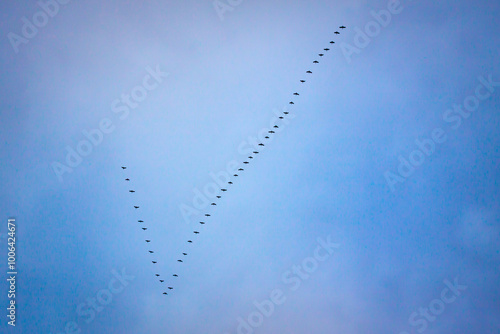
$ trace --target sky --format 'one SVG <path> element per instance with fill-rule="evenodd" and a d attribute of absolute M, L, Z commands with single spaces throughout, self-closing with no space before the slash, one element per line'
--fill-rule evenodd
<path fill-rule="evenodd" d="M 1 333 L 211 333 L 215 334 L 320 333 L 342 334 L 493 333 L 500 332 L 500 290 L 498 286 L 500 257 L 500 150 L 500 48 L 499 1 L 304 1 L 192 0 L 172 2 L 44 0 L 0 3 L 0 85 L 0 175 L 2 180 L 0 210 Z M 16 277 L 15 298 L 8 297 L 8 219 L 15 219 Z M 7 317 L 12 299 L 16 304 L 15 323 Z"/>

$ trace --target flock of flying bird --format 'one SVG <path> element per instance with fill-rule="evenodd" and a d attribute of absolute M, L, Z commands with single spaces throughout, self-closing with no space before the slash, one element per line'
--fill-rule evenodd
<path fill-rule="evenodd" d="M 155 275 L 158 279 L 160 283 L 164 283 L 165 281 L 162 277 L 160 280 L 161 275 L 157 273 Z M 137 210 L 141 207 L 137 205 L 132 206 Z M 269 134 L 273 134 L 276 132 L 270 129 Z M 228 188 L 222 188 L 221 191 L 226 192 Z M 145 221 L 141 220 L 137 220 L 141 225 Z M 143 231 L 147 231 L 147 227 L 141 227 Z M 196 230 L 192 232 L 195 234 L 199 234 L 200 232 Z M 145 242 L 149 243 L 152 241 L 149 239 L 145 239 Z M 184 251 L 181 255 L 186 256 L 189 255 Z M 171 276 L 178 278 L 179 276 L 175 273 Z M 312 71 L 309 70 L 305 72 L 308 74 L 312 74 Z M 153 250 L 149 250 L 150 255 L 155 253 Z M 176 260 L 180 263 L 185 262 L 181 259 Z M 324 53 L 318 53 L 320 57 L 324 56 Z M 319 63 L 316 59 L 312 62 L 315 64 Z M 326 52 L 330 50 L 329 48 L 322 49 Z M 169 291 L 173 289 L 172 286 L 168 286 Z M 163 294 L 168 296 L 168 293 L 164 290 Z M 340 26 L 339 29 L 345 29 L 345 26 Z M 300 94 L 296 92 L 292 95 L 297 96 Z M 259 143 L 258 146 L 266 146 L 262 143 Z M 244 161 L 243 164 L 249 164 L 249 161 Z M 244 171 L 244 168 L 239 168 L 238 171 Z M 135 193 L 135 190 L 129 190 L 130 193 Z M 213 206 L 218 205 L 214 202 L 210 204 Z M 206 223 L 203 221 L 198 222 L 202 225 Z M 188 243 L 193 243 L 193 240 L 187 240 Z M 334 34 L 339 34 L 341 33 L 335 30 Z M 290 113 L 284 110 L 283 114 L 288 114 Z M 153 264 L 157 264 L 157 261 L 153 260 L 152 261 Z M 289 104 L 293 105 L 294 102 L 290 100 Z M 129 182 L 130 179 L 126 177 L 125 181 Z M 258 154 L 258 151 L 253 151 L 253 154 Z M 121 168 L 124 170 L 128 167 L 122 166 Z M 219 199 L 222 197 L 219 195 L 215 196 Z M 334 44 L 334 41 L 330 41 L 329 44 Z M 300 80 L 301 83 L 305 83 L 305 80 Z M 248 159 L 253 159 L 253 156 L 249 156 Z M 207 213 L 205 216 L 210 217 L 211 215 Z M 278 128 L 278 126 L 274 124 L 274 128 Z M 265 136 L 265 139 L 269 139 L 269 136 Z M 238 174 L 235 174 L 233 176 L 237 178 Z M 229 181 L 228 184 L 233 184 L 233 182 Z M 285 117 L 281 116 L 278 118 L 282 119 Z"/>

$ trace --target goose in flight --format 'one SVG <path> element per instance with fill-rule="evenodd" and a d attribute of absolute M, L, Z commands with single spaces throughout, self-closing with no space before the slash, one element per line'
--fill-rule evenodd
<path fill-rule="evenodd" d="M 300 94 L 296 92 L 292 94 L 298 96 Z"/>
<path fill-rule="evenodd" d="M 142 228 L 143 230 L 147 230 L 147 228 Z"/>
<path fill-rule="evenodd" d="M 319 56 L 323 56 L 325 54 L 321 53 L 320 52 Z"/>
<path fill-rule="evenodd" d="M 206 217 L 207 215 L 207 217 L 211 215 L 209 214 L 205 214 Z"/>
<path fill-rule="evenodd" d="M 156 261 L 152 261 L 153 264 L 156 264 L 158 262 Z"/>
<path fill-rule="evenodd" d="M 334 44 L 335 42 L 334 41 L 330 41 L 330 44 Z"/>
<path fill-rule="evenodd" d="M 265 139 L 269 139 L 270 137 L 269 136 L 265 136 Z"/>
<path fill-rule="evenodd" d="M 254 154 L 258 154 L 260 152 L 256 151 L 253 151 Z"/>
<path fill-rule="evenodd" d="M 134 193 L 136 191 L 132 190 L 129 190 L 129 192 Z"/>
<path fill-rule="evenodd" d="M 217 203 L 212 203 L 210 204 L 215 206 L 216 204 Z"/>
<path fill-rule="evenodd" d="M 143 223 L 143 220 L 138 220 L 139 223 Z"/>
<path fill-rule="evenodd" d="M 163 283 L 165 281 L 163 280 L 158 280 Z"/>
<path fill-rule="evenodd" d="M 201 232 L 195 231 L 192 233 L 199 234 Z"/>
<path fill-rule="evenodd" d="M 144 240 L 149 243 L 151 240 Z"/>
<path fill-rule="evenodd" d="M 288 103 L 292 105 L 295 103 L 291 101 L 291 102 Z"/>
<path fill-rule="evenodd" d="M 168 295 L 168 293 L 167 292 L 163 292 L 164 295 Z"/>
<path fill-rule="evenodd" d="M 128 178 L 124 179 L 127 181 L 130 181 L 130 179 Z"/>
<path fill-rule="evenodd" d="M 205 222 L 200 222 L 202 221 L 198 222 L 201 224 L 205 224 Z"/>
<path fill-rule="evenodd" d="M 220 189 L 223 191 L 227 191 L 227 189 Z"/>
<path fill-rule="evenodd" d="M 343 26 L 338 27 L 341 29 L 345 29 L 347 27 Z"/>
<path fill-rule="evenodd" d="M 304 80 L 300 80 L 301 83 L 304 83 L 306 81 Z"/>
<path fill-rule="evenodd" d="M 337 31 L 333 32 L 336 34 L 341 34 Z"/>
<path fill-rule="evenodd" d="M 319 62 L 315 60 L 315 61 L 312 62 L 314 63 L 319 63 Z"/>
<path fill-rule="evenodd" d="M 285 111 L 284 114 L 288 114 L 290 113 Z"/>
<path fill-rule="evenodd" d="M 267 132 L 271 133 L 275 133 L 275 131 L 271 130 Z"/>
<path fill-rule="evenodd" d="M 189 243 L 192 243 L 192 241 L 190 240 L 186 241 Z"/>
<path fill-rule="evenodd" d="M 161 275 L 158 274 L 154 274 L 158 277 Z"/>
<path fill-rule="evenodd" d="M 172 287 L 168 287 L 168 289 L 172 290 L 174 288 Z"/>
<path fill-rule="evenodd" d="M 307 71 L 305 72 L 311 74 L 313 73 L 309 70 Z"/>
<path fill-rule="evenodd" d="M 173 274 L 174 277 L 178 277 L 178 275 L 177 274 Z"/>
<path fill-rule="evenodd" d="M 324 51 L 329 51 L 330 49 L 329 48 L 325 48 Z"/>
<path fill-rule="evenodd" d="M 135 209 L 138 209 L 140 207 L 138 206 L 134 206 Z"/>
<path fill-rule="evenodd" d="M 228 184 L 233 184 L 233 182 L 229 181 Z"/>
<path fill-rule="evenodd" d="M 247 157 L 250 159 L 253 159 L 253 157 L 251 156 Z"/>
<path fill-rule="evenodd" d="M 266 146 L 262 143 L 257 144 L 260 146 Z"/>
<path fill-rule="evenodd" d="M 280 116 L 279 119 L 284 119 L 284 117 L 282 116 Z"/>
<path fill-rule="evenodd" d="M 154 251 L 149 250 L 149 253 L 154 253 Z"/>
<path fill-rule="evenodd" d="M 120 168 L 124 169 L 128 168 L 123 166 Z"/>
<path fill-rule="evenodd" d="M 274 128 L 278 128 L 278 126 L 276 125 L 274 125 Z"/>
<path fill-rule="evenodd" d="M 247 164 L 250 162 L 245 161 L 242 163 Z"/>
<path fill-rule="evenodd" d="M 183 261 L 179 259 L 180 260 L 176 260 L 179 262 L 183 262 Z"/>
<path fill-rule="evenodd" d="M 216 197 L 220 199 L 222 197 L 220 195 L 216 195 L 218 196 Z"/>
<path fill-rule="evenodd" d="M 239 175 L 237 174 L 232 175 L 236 177 Z"/>
<path fill-rule="evenodd" d="M 181 253 L 186 256 L 188 254 L 186 253 Z"/>

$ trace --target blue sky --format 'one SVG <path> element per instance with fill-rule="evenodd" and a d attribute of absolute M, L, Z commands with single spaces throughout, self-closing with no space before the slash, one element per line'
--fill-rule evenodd
<path fill-rule="evenodd" d="M 2 332 L 37 333 L 397 333 L 498 333 L 500 327 L 498 273 L 500 257 L 499 154 L 500 57 L 499 2 L 443 1 L 254 1 L 240 0 L 164 2 L 96 1 L 39 2 L 1 4 L 1 175 L 2 179 L 0 240 L 2 276 L 7 277 L 7 218 L 15 217 L 17 225 L 17 327 L 6 325 L 7 283 L 1 280 Z M 215 174 L 222 180 L 228 165 L 242 169 L 219 199 L 206 194 Z M 274 123 L 279 126 L 253 155 L 254 147 Z M 68 149 L 86 153 L 68 166 Z M 39 19 L 36 33 L 26 27 Z M 94 134 L 92 145 L 83 133 Z M 196 200 L 198 191 L 208 199 Z"/>

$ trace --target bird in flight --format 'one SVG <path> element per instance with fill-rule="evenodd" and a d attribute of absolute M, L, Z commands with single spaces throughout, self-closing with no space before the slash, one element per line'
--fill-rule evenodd
<path fill-rule="evenodd" d="M 304 83 L 306 81 L 304 80 L 300 80 L 301 83 Z"/>
<path fill-rule="evenodd" d="M 254 154 L 258 154 L 260 152 L 256 151 L 253 151 Z"/>
<path fill-rule="evenodd" d="M 161 275 L 158 274 L 154 274 L 158 277 Z"/>
<path fill-rule="evenodd" d="M 144 240 L 149 243 L 151 240 Z"/>
<path fill-rule="evenodd" d="M 242 163 L 247 164 L 250 162 L 245 161 Z"/>
<path fill-rule="evenodd" d="M 163 283 L 165 281 L 163 280 L 158 280 Z"/>
<path fill-rule="evenodd" d="M 314 63 L 319 63 L 319 62 L 315 60 L 315 61 L 312 62 Z"/>
<path fill-rule="evenodd" d="M 209 214 L 205 214 L 206 217 L 207 215 L 207 217 L 211 215 Z"/>
<path fill-rule="evenodd" d="M 180 260 L 176 260 L 179 262 L 183 262 L 183 261 L 179 259 Z"/>
<path fill-rule="evenodd" d="M 189 243 L 192 243 L 192 241 L 190 240 L 186 241 Z"/>
<path fill-rule="evenodd" d="M 289 101 L 289 104 L 293 104 L 295 103 L 291 101 L 290 103 Z"/>
<path fill-rule="evenodd" d="M 178 277 L 178 275 L 177 274 L 173 274 L 174 277 Z"/>
<path fill-rule="evenodd" d="M 312 74 L 313 73 L 309 70 L 305 72 L 308 73 Z"/>
<path fill-rule="evenodd" d="M 147 228 L 142 228 L 143 230 L 147 230 Z"/>
<path fill-rule="evenodd" d="M 168 289 L 172 290 L 174 288 L 172 287 L 168 287 Z"/>
<path fill-rule="evenodd" d="M 296 92 L 292 94 L 298 96 L 300 94 Z"/>
<path fill-rule="evenodd" d="M 275 133 L 275 131 L 271 130 L 267 132 L 271 133 Z"/>
<path fill-rule="evenodd" d="M 201 224 L 205 224 L 205 222 L 198 222 Z"/>
<path fill-rule="evenodd" d="M 132 190 L 129 190 L 129 192 L 134 193 L 136 191 Z"/>
<path fill-rule="evenodd" d="M 124 169 L 128 168 L 123 166 L 120 168 Z"/>
<path fill-rule="evenodd" d="M 333 32 L 336 34 L 341 34 L 337 31 Z"/>
<path fill-rule="evenodd" d="M 341 29 L 345 29 L 347 27 L 343 26 L 338 27 Z"/>
<path fill-rule="evenodd" d="M 334 41 L 330 41 L 330 44 L 334 44 L 335 42 Z"/>
<path fill-rule="evenodd" d="M 211 205 L 216 205 L 216 203 L 211 203 Z"/>
<path fill-rule="evenodd" d="M 156 261 L 152 261 L 153 264 L 156 264 L 158 262 Z"/>
<path fill-rule="evenodd" d="M 130 181 L 130 179 L 128 178 L 124 179 L 127 181 Z"/>
<path fill-rule="evenodd" d="M 228 184 L 233 184 L 233 182 L 229 181 Z"/>
<path fill-rule="evenodd" d="M 323 56 L 325 54 L 320 53 L 319 56 Z"/>
<path fill-rule="evenodd" d="M 134 206 L 135 209 L 138 209 L 140 207 L 138 206 Z"/>
<path fill-rule="evenodd" d="M 266 146 L 262 143 L 257 144 L 260 146 Z"/>
<path fill-rule="evenodd" d="M 223 191 L 227 191 L 227 189 L 220 189 Z"/>
<path fill-rule="evenodd" d="M 142 220 L 138 220 L 139 223 L 142 223 L 144 221 Z"/>
<path fill-rule="evenodd" d="M 163 292 L 164 295 L 168 295 L 168 293 L 167 292 Z"/>
<path fill-rule="evenodd" d="M 236 177 L 239 175 L 237 174 L 232 175 Z"/>
<path fill-rule="evenodd" d="M 186 256 L 188 254 L 186 253 L 181 253 Z"/>
<path fill-rule="evenodd" d="M 329 51 L 330 49 L 329 48 L 325 48 L 324 51 Z"/>
<path fill-rule="evenodd" d="M 150 253 L 154 253 L 154 251 L 149 250 Z"/>
<path fill-rule="evenodd" d="M 199 234 L 201 232 L 195 231 L 192 233 Z"/>

